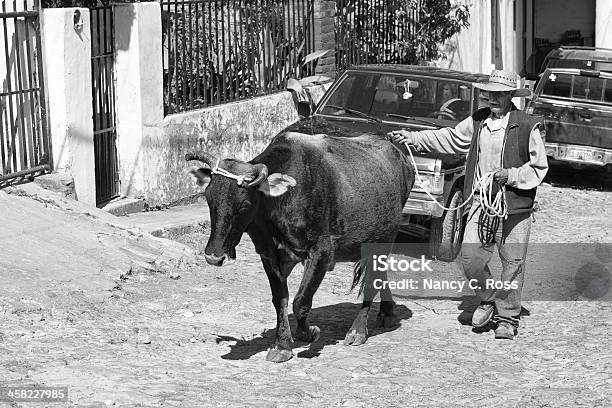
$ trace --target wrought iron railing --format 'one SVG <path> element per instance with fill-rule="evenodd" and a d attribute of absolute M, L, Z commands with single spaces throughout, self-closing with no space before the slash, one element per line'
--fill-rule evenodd
<path fill-rule="evenodd" d="M 409 63 L 415 60 L 415 56 L 410 54 L 416 48 L 412 42 L 417 30 L 421 0 L 337 0 L 336 5 L 335 23 L 336 51 L 336 63 L 337 71 L 342 71 L 352 65 L 357 65 L 369 63 L 390 63 L 394 64 Z"/>
<path fill-rule="evenodd" d="M 167 0 L 161 2 L 162 12 L 165 113 L 179 112 L 253 97 L 285 89 L 287 79 L 293 77 L 299 78 L 312 73 L 312 64 L 303 64 L 305 58 L 314 48 L 314 0 L 188 0 L 183 1 Z"/>
<path fill-rule="evenodd" d="M 51 155 L 47 129 L 42 63 L 39 12 L 30 2 L 1 2 L 0 22 L 0 79 L 0 188 L 16 180 L 51 170 Z"/>

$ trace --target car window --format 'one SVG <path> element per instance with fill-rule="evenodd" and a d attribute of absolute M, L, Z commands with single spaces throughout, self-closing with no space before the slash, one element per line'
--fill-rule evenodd
<path fill-rule="evenodd" d="M 573 88 L 572 97 L 579 99 L 588 99 L 589 91 L 590 91 L 588 82 L 589 78 L 585 77 L 578 76 L 574 76 L 574 81 Z"/>
<path fill-rule="evenodd" d="M 488 92 L 484 91 L 482 91 L 478 88 L 474 88 L 475 93 L 473 111 L 489 106 L 489 97 Z"/>
<path fill-rule="evenodd" d="M 339 87 L 329 100 L 329 104 L 341 106 L 345 106 L 347 104 L 351 90 L 355 81 L 356 76 L 351 76 L 339 84 Z"/>
<path fill-rule="evenodd" d="M 585 99 L 593 101 L 602 101 L 602 90 L 605 89 L 605 79 L 599 78 L 588 77 L 580 76 L 574 76 L 573 94 L 571 95 L 575 98 L 580 99 Z"/>
<path fill-rule="evenodd" d="M 422 118 L 431 118 L 458 121 L 462 120 L 470 114 L 474 100 L 471 84 L 465 84 L 460 82 L 438 78 L 429 78 L 412 75 L 372 73 L 348 73 L 326 102 L 319 109 L 320 113 L 328 115 L 355 117 L 341 108 L 349 108 L 385 120 L 398 120 L 394 115 Z"/>
<path fill-rule="evenodd" d="M 545 82 L 542 90 L 542 94 L 551 96 L 566 97 L 570 99 L 571 95 L 572 75 L 568 74 L 558 73 L 551 73 L 546 79 L 545 77 L 546 82 Z"/>
<path fill-rule="evenodd" d="M 548 96 L 568 98 L 598 102 L 603 102 L 612 103 L 612 80 L 604 78 L 566 73 L 557 73 L 551 72 L 544 78 L 545 82 L 542 89 L 542 95 Z"/>

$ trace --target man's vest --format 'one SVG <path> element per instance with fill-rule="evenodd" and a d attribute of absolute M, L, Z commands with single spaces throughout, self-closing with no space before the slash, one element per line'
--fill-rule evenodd
<path fill-rule="evenodd" d="M 517 109 L 513 103 L 504 137 L 502 152 L 502 168 L 517 168 L 530 161 L 529 143 L 531 130 L 538 124 L 542 123 L 541 118 L 531 116 Z M 465 198 L 471 195 L 475 171 L 478 164 L 479 144 L 479 138 L 484 121 L 491 113 L 490 108 L 486 107 L 478 110 L 472 116 L 474 127 L 474 133 L 466 161 L 466 171 L 463 194 Z M 506 185 L 506 204 L 509 215 L 532 211 L 537 188 L 523 190 Z"/>

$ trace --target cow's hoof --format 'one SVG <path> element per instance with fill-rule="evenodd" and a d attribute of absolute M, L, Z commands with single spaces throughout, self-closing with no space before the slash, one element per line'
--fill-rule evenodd
<path fill-rule="evenodd" d="M 285 349 L 274 347 L 267 352 L 266 360 L 271 362 L 280 363 L 290 360 L 293 356 L 293 353 L 291 349 Z"/>
<path fill-rule="evenodd" d="M 348 345 L 357 346 L 361 345 L 365 343 L 367 339 L 367 331 L 364 333 L 360 332 L 355 329 L 351 329 L 346 335 L 345 339 L 344 340 L 344 345 Z"/>
<path fill-rule="evenodd" d="M 296 338 L 302 341 L 304 341 L 310 343 L 316 342 L 320 337 L 320 328 L 317 326 L 312 325 L 314 326 L 309 326 L 308 330 L 304 330 L 304 331 L 298 329 L 296 333 Z"/>
<path fill-rule="evenodd" d="M 379 314 L 377 317 L 376 323 L 376 327 L 388 328 L 392 328 L 398 326 L 399 324 L 399 320 L 396 315 L 392 314 L 391 315 L 387 314 Z"/>

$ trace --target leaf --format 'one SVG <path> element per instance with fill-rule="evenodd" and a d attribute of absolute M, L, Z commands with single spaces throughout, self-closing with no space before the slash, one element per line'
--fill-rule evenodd
<path fill-rule="evenodd" d="M 321 50 L 313 52 L 307 55 L 305 58 L 303 65 L 305 65 L 312 61 L 324 56 L 334 51 L 330 49 L 325 49 L 327 50 Z"/>
<path fill-rule="evenodd" d="M 291 90 L 299 93 L 303 91 L 303 88 L 300 82 L 300 81 L 297 80 L 293 78 L 289 78 L 287 82 L 287 89 L 291 91 Z"/>

